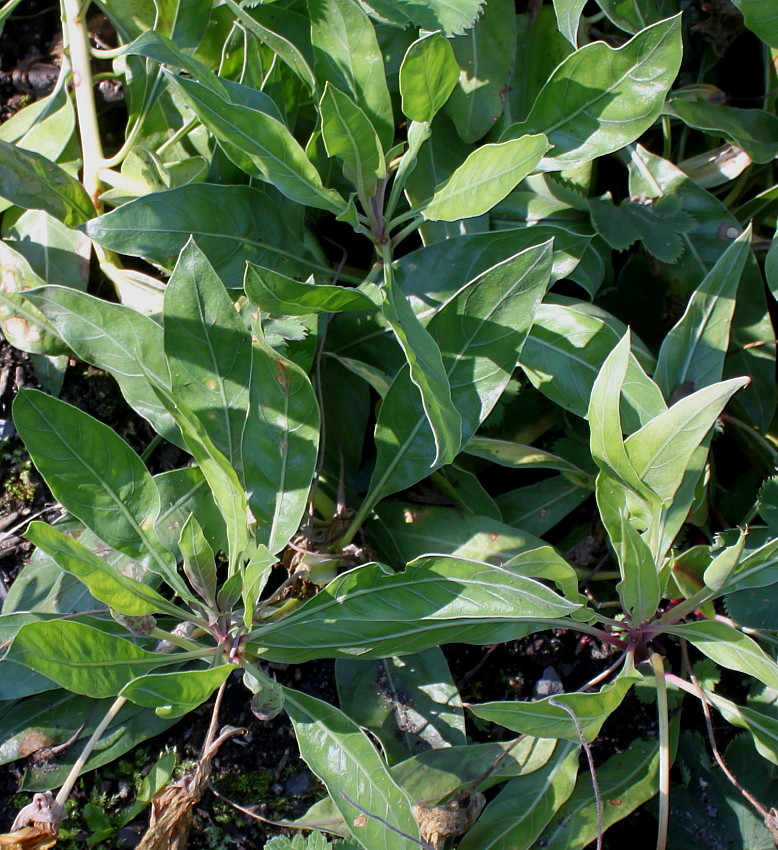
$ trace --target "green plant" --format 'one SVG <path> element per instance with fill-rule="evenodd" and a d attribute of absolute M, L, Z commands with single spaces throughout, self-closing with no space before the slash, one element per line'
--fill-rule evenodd
<path fill-rule="evenodd" d="M 669 771 L 680 728 L 667 703 L 687 691 L 749 731 L 762 757 L 778 764 L 778 730 L 770 713 L 697 679 L 681 652 L 689 644 L 721 666 L 778 691 L 774 616 L 750 628 L 741 596 L 775 583 L 774 341 L 751 228 L 774 228 L 773 166 L 778 136 L 769 92 L 762 111 L 711 104 L 709 88 L 674 81 L 705 80 L 710 56 L 682 58 L 682 20 L 671 2 L 599 4 L 617 48 L 590 37 L 580 1 L 520 13 L 507 0 L 407 3 L 345 1 L 129 5 L 106 8 L 123 44 L 107 54 L 126 87 L 130 118 L 122 150 L 104 158 L 91 95 L 88 45 L 77 8 L 64 0 L 69 63 L 54 94 L 17 114 L 0 143 L 0 195 L 12 205 L 3 221 L 4 332 L 13 343 L 37 356 L 40 377 L 56 390 L 68 355 L 112 374 L 132 408 L 193 460 L 182 468 L 152 475 L 142 457 L 105 425 L 49 394 L 23 389 L 14 403 L 14 421 L 36 467 L 69 515 L 62 527 L 33 522 L 26 533 L 38 552 L 12 588 L 0 618 L 6 759 L 22 756 L 24 736 L 57 718 L 80 738 L 61 768 L 27 782 L 29 790 L 58 788 L 62 805 L 79 773 L 120 755 L 206 701 L 237 670 L 260 720 L 288 711 L 303 757 L 330 794 L 297 824 L 327 829 L 371 850 L 457 843 L 459 848 L 583 847 L 659 792 L 659 847 L 667 840 Z M 467 705 L 470 714 L 524 736 L 505 744 L 468 744 L 464 709 L 440 645 L 493 645 L 550 629 L 572 630 L 614 649 L 609 666 L 578 693 Z M 599 794 L 579 766 L 579 752 L 634 687 L 657 694 L 659 740 L 638 739 L 597 770 Z M 576 512 L 592 493 L 611 560 L 606 606 L 580 592 L 589 572 L 561 555 L 581 544 L 591 515 Z M 275 682 L 264 665 L 335 658 L 340 708 Z M 724 441 L 757 469 L 745 502 L 726 508 L 711 451 L 721 421 Z M 93 249 L 121 304 L 87 294 L 80 258 Z M 706 144 L 701 130 L 739 148 L 738 173 L 715 151 L 704 168 L 687 156 Z M 73 106 L 64 81 L 73 69 L 83 183 L 67 173 Z M 775 25 L 755 0 L 741 0 L 747 26 L 775 48 Z M 213 728 L 192 781 L 202 786 L 218 742 Z M 598 187 L 595 166 L 627 166 L 609 193 Z M 446 504 L 417 504 L 396 495 L 421 485 Z M 778 288 L 775 241 L 764 262 L 770 287 Z M 481 791 L 505 783 L 475 822 Z M 652 283 L 647 309 L 659 332 L 632 302 Z M 568 542 L 549 533 L 568 516 L 574 529 Z M 134 256 L 161 269 L 157 276 L 127 266 Z M 326 253 L 334 240 L 354 252 L 334 261 Z M 663 317 L 674 298 L 687 304 L 681 315 Z M 485 485 L 500 470 L 514 489 Z M 48 259 L 54 248 L 68 260 L 52 271 Z M 642 326 L 649 348 L 620 320 Z"/>

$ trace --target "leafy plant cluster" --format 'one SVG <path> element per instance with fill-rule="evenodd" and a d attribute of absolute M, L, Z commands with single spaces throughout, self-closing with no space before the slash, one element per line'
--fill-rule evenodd
<path fill-rule="evenodd" d="M 706 741 L 680 732 L 680 700 L 701 703 L 747 734 L 726 751 L 740 765 L 754 746 L 768 771 L 778 764 L 776 621 L 772 590 L 778 577 L 778 486 L 775 479 L 775 343 L 767 296 L 778 292 L 775 78 L 778 14 L 770 0 L 736 0 L 741 17 L 670 0 L 559 0 L 517 11 L 512 0 L 277 0 L 273 2 L 146 0 L 100 4 L 119 36 L 115 50 L 90 48 L 78 2 L 63 0 L 66 48 L 54 93 L 20 110 L 0 130 L 2 329 L 9 342 L 31 355 L 43 390 L 20 390 L 12 417 L 34 464 L 68 514 L 62 523 L 28 525 L 36 553 L 9 591 L 0 618 L 3 763 L 29 755 L 31 735 L 77 734 L 78 741 L 52 771 L 28 772 L 23 788 L 62 806 L 78 773 L 107 763 L 206 701 L 238 672 L 260 720 L 288 712 L 303 757 L 329 794 L 302 819 L 365 849 L 582 847 L 657 794 L 659 847 L 667 842 L 671 764 L 680 752 L 677 791 L 691 808 Z M 461 704 L 441 644 L 496 645 L 552 628 L 577 632 L 610 648 L 604 671 L 581 690 L 538 698 Z M 57 398 L 69 357 L 110 373 L 130 406 L 160 435 L 141 456 L 100 421 Z M 658 737 L 635 741 L 597 768 L 597 794 L 580 754 L 631 691 L 657 703 Z M 108 60 L 125 90 L 129 121 L 120 151 L 104 154 L 92 96 L 91 58 Z M 266 665 L 335 658 L 339 707 L 277 683 Z M 737 35 L 759 59 L 751 106 L 729 105 L 718 59 Z M 772 846 L 770 801 L 750 798 L 725 825 L 736 844 L 747 829 L 758 847 Z M 519 735 L 506 743 L 473 744 L 467 736 L 466 714 Z M 147 463 L 162 440 L 191 457 L 181 468 L 152 475 Z M 115 300 L 88 291 L 91 256 L 115 287 Z M 209 739 L 193 782 L 205 782 L 218 739 Z M 325 847 L 324 837 L 272 839 L 282 847 Z M 680 816 L 669 827 L 675 846 L 690 835 Z M 576 551 L 593 540 L 599 574 Z M 170 777 L 169 765 L 143 793 L 148 800 Z M 376 683 L 405 696 L 401 713 Z M 6 0 L 0 22 L 23 4 Z"/>

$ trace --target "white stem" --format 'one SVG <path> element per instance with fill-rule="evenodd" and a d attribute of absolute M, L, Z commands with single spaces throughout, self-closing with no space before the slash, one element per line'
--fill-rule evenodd
<path fill-rule="evenodd" d="M 654 653 L 650 659 L 654 671 L 657 688 L 657 700 L 659 731 L 659 819 L 657 841 L 657 850 L 665 850 L 666 846 L 669 820 L 670 786 L 670 741 L 668 703 L 664 665 L 662 658 L 658 653 Z"/>
<path fill-rule="evenodd" d="M 105 731 L 127 700 L 123 697 L 118 696 L 100 723 L 95 729 L 92 735 L 70 771 L 56 798 L 57 803 L 64 806 L 84 766 Z"/>
<path fill-rule="evenodd" d="M 68 43 L 68 50 L 71 62 L 76 109 L 82 153 L 83 167 L 82 182 L 91 199 L 96 203 L 100 188 L 99 172 L 103 162 L 103 155 L 92 84 L 90 45 L 80 0 L 62 0 L 62 7 Z"/>

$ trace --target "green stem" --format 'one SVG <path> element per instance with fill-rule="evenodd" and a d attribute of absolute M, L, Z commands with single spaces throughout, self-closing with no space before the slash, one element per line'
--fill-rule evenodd
<path fill-rule="evenodd" d="M 90 45 L 80 0 L 62 0 L 62 8 L 72 72 L 75 101 L 82 155 L 82 183 L 97 209 L 100 189 L 99 171 L 103 164 L 103 155 L 92 83 Z"/>
<path fill-rule="evenodd" d="M 156 155 L 161 156 L 171 147 L 183 138 L 199 123 L 199 119 L 195 115 L 186 122 L 168 139 L 156 150 Z"/>
<path fill-rule="evenodd" d="M 159 628 L 155 628 L 150 632 L 149 637 L 170 643 L 182 649 L 196 653 L 198 658 L 203 652 L 203 650 L 210 652 L 212 648 L 207 648 L 196 642 Z"/>
<path fill-rule="evenodd" d="M 56 801 L 59 805 L 64 806 L 85 764 L 111 722 L 126 702 L 126 698 L 119 696 L 114 702 L 100 723 L 95 730 L 68 774 L 56 797 Z"/>
<path fill-rule="evenodd" d="M 657 700 L 659 735 L 659 818 L 657 840 L 657 850 L 665 850 L 667 842 L 667 837 L 669 818 L 670 764 L 670 741 L 668 701 L 664 666 L 662 658 L 658 653 L 653 653 L 650 660 L 654 671 L 657 688 Z"/>

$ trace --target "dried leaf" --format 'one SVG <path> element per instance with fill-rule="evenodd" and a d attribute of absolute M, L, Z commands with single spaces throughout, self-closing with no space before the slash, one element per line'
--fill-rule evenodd
<path fill-rule="evenodd" d="M 39 826 L 30 826 L 10 833 L 0 834 L 0 847 L 12 850 L 48 850 L 57 844 L 57 836 L 45 827 Z"/>

